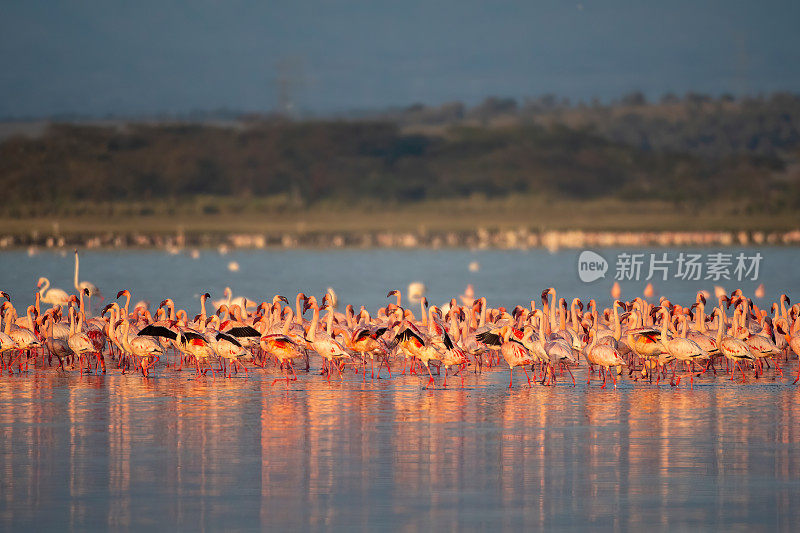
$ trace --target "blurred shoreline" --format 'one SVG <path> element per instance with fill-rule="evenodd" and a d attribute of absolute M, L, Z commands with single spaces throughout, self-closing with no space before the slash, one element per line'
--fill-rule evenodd
<path fill-rule="evenodd" d="M 148 233 L 132 230 L 127 232 L 75 233 L 68 235 L 39 234 L 19 235 L 0 235 L 0 249 L 28 248 L 31 254 L 40 249 L 70 249 L 76 247 L 94 249 L 163 249 L 176 254 L 187 248 L 217 248 L 222 252 L 232 249 L 289 249 L 293 248 L 334 249 L 338 248 L 427 249 L 461 248 L 480 249 L 516 249 L 545 248 L 549 250 L 624 247 L 707 247 L 800 246 L 800 230 L 764 232 L 758 231 L 632 231 L 628 232 L 571 230 L 565 231 L 493 230 L 480 229 L 473 231 L 412 231 L 402 232 L 380 231 L 344 232 L 201 233 L 185 232 L 174 234 Z"/>
<path fill-rule="evenodd" d="M 223 199 L 205 198 L 202 205 L 215 207 L 211 210 L 192 204 L 154 202 L 74 205 L 86 213 L 82 216 L 0 217 L 0 249 L 29 247 L 52 248 L 143 248 L 170 249 L 223 247 L 234 248 L 466 248 L 521 249 L 542 247 L 547 249 L 629 246 L 707 246 L 800 245 L 800 219 L 793 213 L 748 213 L 746 209 L 728 204 L 709 204 L 700 209 L 655 200 L 629 201 L 609 200 L 567 201 L 541 196 L 516 195 L 502 199 L 475 197 L 464 199 L 432 200 L 403 204 L 354 200 L 349 206 L 337 203 L 275 208 L 265 204 L 243 205 L 228 203 Z"/>

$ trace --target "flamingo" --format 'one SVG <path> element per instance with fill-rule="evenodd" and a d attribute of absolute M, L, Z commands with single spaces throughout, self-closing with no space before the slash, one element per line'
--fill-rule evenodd
<path fill-rule="evenodd" d="M 330 380 L 330 365 L 334 364 L 338 371 L 339 367 L 334 361 L 345 358 L 350 358 L 350 356 L 334 337 L 327 331 L 317 331 L 320 314 L 320 308 L 314 296 L 309 296 L 305 301 L 303 312 L 312 307 L 313 311 L 313 316 L 312 321 L 307 331 L 306 338 L 309 343 L 311 348 L 319 354 L 327 364 L 328 380 Z M 332 313 L 327 300 L 325 308 Z M 331 319 L 333 315 L 329 315 Z"/>
<path fill-rule="evenodd" d="M 75 290 L 82 294 L 84 289 L 88 291 L 88 296 L 98 296 L 102 301 L 103 297 L 102 294 L 98 288 L 92 283 L 88 281 L 79 281 L 79 256 L 76 248 L 74 251 L 75 258 L 74 281 Z"/>
<path fill-rule="evenodd" d="M 10 326 L 10 314 L 6 321 L 6 331 L 0 331 L 0 372 L 6 366 L 2 355 L 6 352 L 11 352 L 19 349 L 16 343 L 8 333 Z M 7 294 L 1 291 L 0 294 L 7 298 L 9 298 Z M 9 372 L 11 372 L 10 365 L 11 361 L 9 361 Z"/>
<path fill-rule="evenodd" d="M 442 365 L 445 366 L 445 376 L 444 387 L 447 387 L 447 375 L 449 367 L 457 365 L 462 373 L 461 378 L 461 385 L 463 389 L 464 382 L 463 369 L 467 363 L 467 358 L 464 350 L 461 344 L 461 332 L 455 317 L 456 313 L 460 314 L 460 310 L 456 309 L 451 305 L 450 309 L 448 313 L 450 317 L 450 330 L 454 336 L 451 340 L 450 333 L 445 329 L 443 337 L 443 342 L 445 349 L 442 359 Z"/>
<path fill-rule="evenodd" d="M 745 342 L 759 362 L 759 369 L 761 366 L 761 359 L 772 358 L 773 362 L 776 366 L 776 368 L 781 375 L 783 374 L 782 370 L 774 357 L 780 354 L 781 352 L 776 345 L 770 338 L 772 331 L 772 323 L 768 316 L 765 320 L 763 333 L 750 334 L 745 340 Z"/>
<path fill-rule="evenodd" d="M 428 336 L 424 334 L 411 322 L 405 318 L 398 326 L 398 331 L 392 343 L 392 347 L 399 346 L 413 357 L 417 359 L 426 367 L 430 378 L 426 388 L 434 383 L 434 379 L 430 370 L 429 362 L 432 360 L 441 360 L 442 355 L 432 344 Z"/>
<path fill-rule="evenodd" d="M 742 383 L 746 381 L 744 370 L 741 366 L 741 362 L 746 361 L 754 362 L 755 358 L 746 343 L 740 339 L 726 334 L 724 334 L 724 313 L 720 306 L 713 311 L 718 314 L 719 322 L 718 331 L 716 340 L 721 352 L 728 360 L 733 362 L 740 370 L 742 374 Z M 731 374 L 731 380 L 733 380 L 735 369 Z"/>
<path fill-rule="evenodd" d="M 293 367 L 292 360 L 305 356 L 300 345 L 296 343 L 289 335 L 289 331 L 293 322 L 290 315 L 282 326 L 280 333 L 269 333 L 261 337 L 260 342 L 261 347 L 265 352 L 274 356 L 280 361 L 283 368 L 285 362 L 291 370 L 293 376 L 292 380 L 296 381 L 297 377 Z M 290 379 L 287 369 L 285 378 L 288 389 Z M 272 385 L 273 385 L 282 378 L 277 378 L 273 380 Z"/>
<path fill-rule="evenodd" d="M 140 336 L 151 336 L 168 338 L 176 342 L 176 344 L 183 353 L 194 358 L 196 367 L 196 377 L 199 377 L 201 373 L 201 365 L 207 364 L 212 371 L 212 375 L 216 376 L 216 372 L 212 364 L 209 363 L 210 358 L 215 355 L 214 349 L 208 339 L 200 332 L 187 328 L 178 328 L 177 332 L 166 327 L 150 324 L 141 330 L 138 334 Z M 204 376 L 208 369 L 203 369 L 202 372 Z"/>
<path fill-rule="evenodd" d="M 44 322 L 44 342 L 51 356 L 56 356 L 59 361 L 60 370 L 64 370 L 63 360 L 68 357 L 74 354 L 67 341 L 63 339 L 54 337 L 52 332 L 55 321 L 55 312 L 48 312 L 43 316 Z"/>
<path fill-rule="evenodd" d="M 14 307 L 10 302 L 6 302 L 2 305 L 5 312 L 5 333 L 14 341 L 18 354 L 16 358 L 8 364 L 9 372 L 15 361 L 19 360 L 20 370 L 23 363 L 21 359 L 24 351 L 26 356 L 25 363 L 27 370 L 27 361 L 30 356 L 30 351 L 40 347 L 41 345 L 35 333 L 29 329 L 15 324 L 13 319 L 16 314 Z M 34 322 L 30 315 L 34 306 L 29 306 L 27 310 L 27 322 L 31 324 Z"/>
<path fill-rule="evenodd" d="M 382 326 L 370 325 L 357 326 L 353 331 L 349 333 L 343 328 L 336 328 L 335 331 L 340 332 L 347 348 L 363 357 L 368 353 L 373 365 L 372 375 L 374 378 L 374 363 L 375 357 L 385 357 L 388 351 L 387 347 L 380 339 L 389 328 Z M 391 370 L 387 360 L 386 364 L 391 378 Z M 378 374 L 378 379 L 380 379 L 380 371 L 381 367 L 379 365 Z M 365 380 L 365 371 L 363 374 Z"/>
<path fill-rule="evenodd" d="M 40 277 L 37 283 L 37 287 L 40 289 L 39 294 L 42 302 L 48 304 L 59 306 L 66 306 L 69 298 L 69 294 L 61 288 L 50 288 L 50 280 L 45 277 Z"/>
<path fill-rule="evenodd" d="M 250 353 L 237 338 L 227 332 L 222 332 L 209 326 L 206 330 L 206 335 L 210 342 L 211 346 L 222 361 L 228 361 L 228 378 L 231 378 L 232 367 L 242 368 L 247 375 L 248 369 L 241 363 L 240 359 Z M 217 322 L 219 325 L 219 317 L 213 315 L 208 322 Z M 260 337 L 260 332 L 256 335 Z"/>
<path fill-rule="evenodd" d="M 588 362 L 598 365 L 603 368 L 603 384 L 601 388 L 605 389 L 607 382 L 607 374 L 610 367 L 623 366 L 627 364 L 620 356 L 616 349 L 608 345 L 597 343 L 596 328 L 595 324 L 585 337 L 584 342 L 588 342 L 591 337 L 591 343 L 587 346 L 585 354 Z M 616 372 L 612 372 L 612 378 L 615 390 L 617 386 L 616 377 Z"/>
<path fill-rule="evenodd" d="M 130 328 L 130 323 L 127 319 L 123 319 L 123 334 L 122 338 L 126 339 L 125 343 L 128 350 L 136 357 L 140 358 L 140 368 L 143 376 L 148 378 L 150 369 L 160 360 L 160 356 L 164 353 L 163 347 L 150 336 L 142 333 L 143 330 L 131 337 L 129 336 Z"/>
<path fill-rule="evenodd" d="M 509 367 L 510 371 L 510 376 L 509 389 L 513 387 L 513 369 L 517 366 L 522 366 L 530 388 L 531 384 L 530 377 L 527 372 L 525 366 L 533 363 L 533 358 L 530 353 L 520 341 L 515 338 L 511 339 L 512 333 L 512 328 L 507 325 L 501 328 L 500 333 L 500 338 L 502 342 L 500 349 L 502 355 Z"/>
<path fill-rule="evenodd" d="M 83 373 L 83 365 L 86 355 L 94 352 L 94 345 L 88 335 L 81 331 L 83 318 L 81 314 L 76 312 L 74 307 L 69 308 L 70 330 L 68 340 L 68 345 L 74 354 L 79 358 L 79 362 L 81 374 Z M 76 314 L 79 315 L 76 320 Z M 87 369 L 88 372 L 88 364 Z"/>
<path fill-rule="evenodd" d="M 668 338 L 666 329 L 670 319 L 670 315 L 669 310 L 662 308 L 663 320 L 662 327 L 661 342 L 664 348 L 670 356 L 681 362 L 693 362 L 697 360 L 707 359 L 709 355 L 700 345 L 686 336 L 688 327 L 686 315 L 679 315 L 678 319 L 681 323 L 681 333 L 679 337 Z M 690 388 L 693 388 L 693 383 L 694 373 L 690 373 Z M 676 385 L 680 384 L 680 378 L 679 376 Z"/>
<path fill-rule="evenodd" d="M 795 354 L 800 355 L 800 319 L 796 319 L 793 324 L 791 330 L 787 330 L 779 329 L 779 332 L 783 334 L 789 347 Z M 800 368 L 798 368 L 798 374 L 796 378 L 793 382 L 793 384 L 797 384 L 800 379 Z"/>

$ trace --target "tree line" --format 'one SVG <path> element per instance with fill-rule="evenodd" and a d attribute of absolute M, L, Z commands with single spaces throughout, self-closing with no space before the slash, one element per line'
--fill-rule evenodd
<path fill-rule="evenodd" d="M 211 123 L 122 123 L 109 125 L 53 124 L 39 137 L 9 137 L 0 144 L 0 184 L 4 191 L 6 214 L 55 212 L 72 201 L 97 202 L 158 199 L 177 200 L 199 195 L 247 198 L 284 195 L 304 204 L 326 201 L 376 200 L 398 202 L 481 195 L 537 194 L 574 199 L 619 198 L 631 201 L 654 198 L 700 206 L 705 203 L 731 202 L 751 210 L 800 208 L 800 187 L 795 162 L 800 154 L 800 97 L 784 94 L 748 99 L 711 99 L 696 95 L 650 103 L 635 93 L 611 105 L 573 105 L 550 97 L 520 103 L 510 99 L 490 99 L 470 109 L 454 104 L 432 107 L 419 105 L 356 119 L 294 120 L 273 116 L 241 116 L 234 126 L 218 126 Z"/>

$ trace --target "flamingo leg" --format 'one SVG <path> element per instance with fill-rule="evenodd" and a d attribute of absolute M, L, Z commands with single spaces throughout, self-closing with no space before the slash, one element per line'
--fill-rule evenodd
<path fill-rule="evenodd" d="M 569 365 L 565 364 L 565 367 L 569 374 L 573 382 L 573 386 L 577 385 L 576 384 L 574 376 L 572 373 L 570 368 Z"/>
<path fill-rule="evenodd" d="M 782 369 L 779 364 L 779 362 L 777 358 L 774 358 L 773 361 L 777 370 L 781 377 L 784 375 Z"/>
<path fill-rule="evenodd" d="M 531 382 L 530 377 L 527 372 L 527 370 L 525 367 L 525 365 L 522 365 L 523 370 L 525 373 L 526 377 L 528 381 L 529 387 L 531 387 Z"/>
<path fill-rule="evenodd" d="M 275 383 L 279 381 L 281 381 L 285 378 L 275 378 L 272 383 L 271 386 L 274 386 Z M 283 367 L 283 365 L 281 361 L 281 370 L 285 372 L 285 370 Z M 287 387 L 288 385 L 288 373 L 286 377 L 287 381 Z"/>
<path fill-rule="evenodd" d="M 430 378 L 428 383 L 425 388 L 427 389 L 430 385 L 434 384 L 434 379 L 433 377 L 428 363 L 427 362 L 425 366 L 429 373 Z"/>
<path fill-rule="evenodd" d="M 741 362 L 737 361 L 737 363 L 736 364 L 740 371 L 742 375 L 742 383 L 746 383 L 746 379 L 743 367 L 741 366 Z M 734 368 L 734 372 L 735 374 L 735 370 Z"/>

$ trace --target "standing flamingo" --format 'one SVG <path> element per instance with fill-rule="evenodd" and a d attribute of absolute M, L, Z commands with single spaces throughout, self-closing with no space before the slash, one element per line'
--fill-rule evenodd
<path fill-rule="evenodd" d="M 292 360 L 305 356 L 300 345 L 296 344 L 289 335 L 289 330 L 292 324 L 292 319 L 287 319 L 284 324 L 280 333 L 270 333 L 261 337 L 260 342 L 261 348 L 267 353 L 277 358 L 281 363 L 282 368 L 286 363 L 291 370 L 293 376 L 292 380 L 298 380 L 293 367 Z M 288 389 L 289 383 L 289 377 L 288 370 L 286 370 L 286 384 Z M 272 383 L 273 386 L 281 378 L 275 378 Z"/>
<path fill-rule="evenodd" d="M 76 290 L 81 294 L 84 289 L 88 291 L 88 296 L 98 296 L 102 301 L 103 297 L 99 289 L 92 283 L 88 281 L 79 281 L 79 256 L 76 248 L 74 251 L 75 258 L 74 277 L 74 285 Z"/>
<path fill-rule="evenodd" d="M 755 358 L 746 343 L 740 339 L 730 335 L 724 334 L 724 314 L 720 307 L 715 309 L 715 314 L 718 314 L 719 323 L 717 336 L 716 340 L 722 354 L 737 367 L 741 370 L 743 384 L 746 380 L 744 370 L 741 365 L 742 362 L 747 361 L 755 362 Z M 734 315 L 734 331 L 737 326 L 736 321 L 737 312 Z M 731 381 L 734 377 L 735 367 L 731 374 Z"/>

